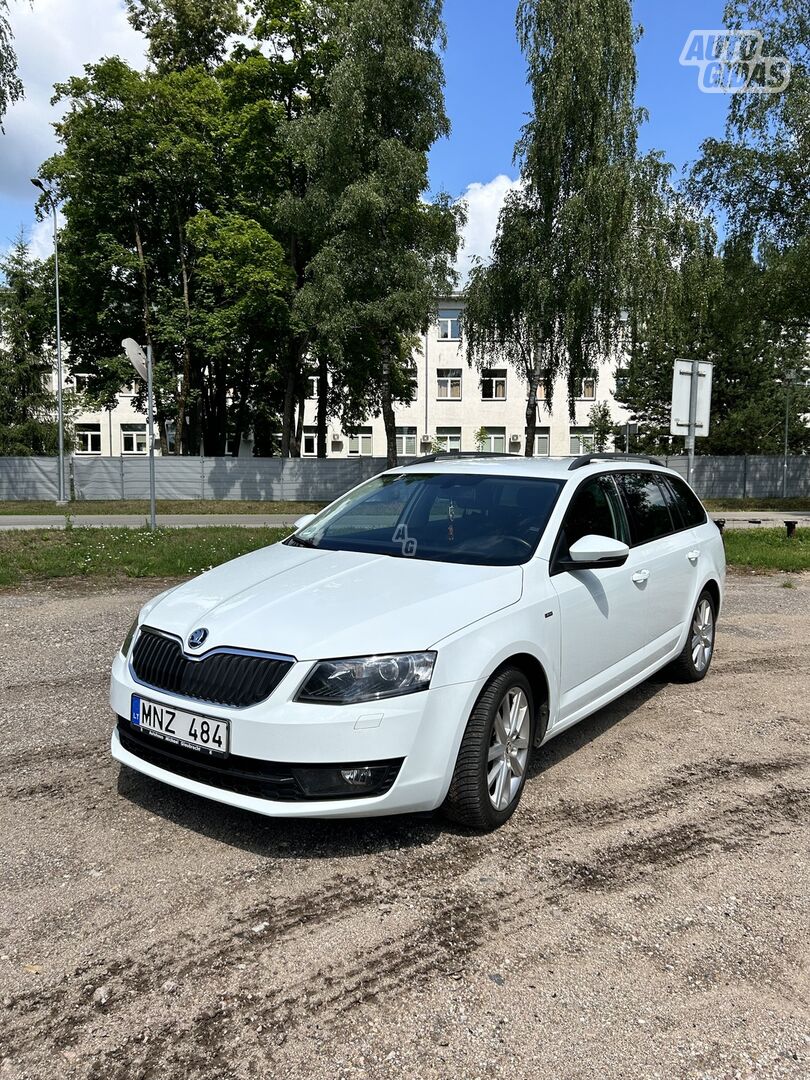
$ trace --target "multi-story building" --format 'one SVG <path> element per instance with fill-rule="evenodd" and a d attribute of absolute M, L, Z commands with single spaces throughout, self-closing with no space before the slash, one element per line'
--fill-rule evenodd
<path fill-rule="evenodd" d="M 413 356 L 413 400 L 395 405 L 398 452 L 403 457 L 433 452 L 437 449 L 525 453 L 527 387 L 517 372 L 494 357 L 490 368 L 480 371 L 467 364 L 462 337 L 463 300 L 456 297 L 439 302 L 436 316 Z M 555 386 L 551 409 L 544 404 L 542 386 L 534 451 L 537 455 L 565 456 L 592 449 L 589 414 L 596 402 L 607 402 L 616 425 L 628 423 L 628 413 L 617 404 L 615 395 L 618 360 L 605 358 L 590 377 L 583 380 L 570 419 L 566 383 L 561 379 Z M 76 453 L 100 456 L 142 455 L 147 453 L 146 419 L 133 408 L 134 391 L 130 387 L 120 395 L 114 409 L 81 413 L 75 417 Z M 336 421 L 329 424 L 327 436 L 327 457 L 386 456 L 386 441 L 382 417 L 371 417 L 353 433 L 344 433 Z M 317 380 L 312 376 L 305 408 L 302 456 L 315 457 L 317 452 Z M 74 389 L 82 390 L 83 375 L 70 376 Z M 251 442 L 244 441 L 239 455 L 251 454 Z"/>

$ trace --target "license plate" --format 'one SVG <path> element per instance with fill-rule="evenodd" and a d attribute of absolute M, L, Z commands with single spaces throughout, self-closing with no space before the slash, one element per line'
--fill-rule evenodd
<path fill-rule="evenodd" d="M 206 754 L 225 755 L 229 752 L 229 722 L 186 712 L 146 700 L 137 695 L 131 695 L 131 722 L 133 726 L 155 737 L 175 744 L 193 748 Z"/>

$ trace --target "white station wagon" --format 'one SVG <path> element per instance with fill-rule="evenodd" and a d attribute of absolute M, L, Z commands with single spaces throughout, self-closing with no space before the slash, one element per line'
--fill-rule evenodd
<path fill-rule="evenodd" d="M 572 459 L 532 459 L 478 455 L 443 456 L 388 471 L 349 492 L 314 517 L 302 518 L 289 539 L 222 565 L 159 596 L 144 606 L 112 665 L 111 705 L 118 718 L 111 751 L 123 765 L 178 788 L 268 816 L 355 817 L 443 809 L 452 819 L 485 831 L 505 823 L 520 800 L 533 750 L 669 664 L 677 677 L 696 682 L 704 678 L 711 662 L 726 570 L 720 533 L 685 480 L 653 459 L 594 454 Z"/>

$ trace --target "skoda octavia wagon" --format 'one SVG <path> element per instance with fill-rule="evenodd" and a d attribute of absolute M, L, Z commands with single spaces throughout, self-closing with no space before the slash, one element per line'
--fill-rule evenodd
<path fill-rule="evenodd" d="M 726 563 L 721 534 L 683 478 L 654 460 L 598 455 L 558 460 L 458 454 L 390 470 L 354 489 L 315 516 L 299 519 L 295 535 L 207 572 L 155 598 L 143 608 L 112 665 L 111 705 L 117 717 L 111 752 L 124 765 L 178 788 L 269 816 L 358 817 L 438 809 L 471 828 L 489 830 L 505 823 L 518 805 L 535 749 L 669 664 L 679 678 L 697 683 L 710 669 Z"/>

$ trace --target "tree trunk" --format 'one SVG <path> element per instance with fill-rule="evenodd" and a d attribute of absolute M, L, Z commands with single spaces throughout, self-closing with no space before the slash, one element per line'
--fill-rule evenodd
<path fill-rule="evenodd" d="M 318 397 L 317 420 L 317 458 L 327 458 L 327 421 L 328 399 L 328 361 L 326 355 L 320 355 L 318 365 Z"/>
<path fill-rule="evenodd" d="M 526 411 L 526 436 L 525 457 L 534 457 L 534 452 L 537 423 L 537 392 L 542 372 L 542 363 L 541 354 L 537 351 L 529 374 L 529 390 Z"/>
<path fill-rule="evenodd" d="M 386 347 L 383 352 L 382 375 L 382 414 L 386 436 L 387 452 L 387 468 L 395 468 L 398 463 L 396 440 L 396 423 L 393 405 L 393 400 L 391 382 L 391 362 L 389 349 Z"/>

